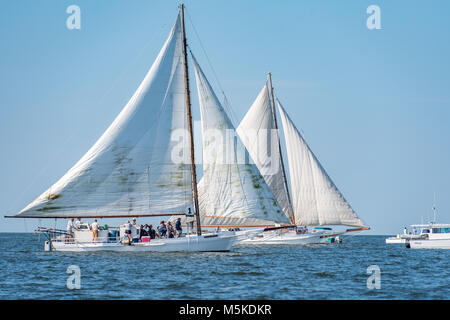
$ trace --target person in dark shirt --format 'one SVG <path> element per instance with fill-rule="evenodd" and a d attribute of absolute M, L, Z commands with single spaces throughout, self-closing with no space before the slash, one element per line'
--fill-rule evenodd
<path fill-rule="evenodd" d="M 175 225 L 176 235 L 177 237 L 181 237 L 182 233 L 181 218 L 178 218 Z"/>
<path fill-rule="evenodd" d="M 174 230 L 173 226 L 170 221 L 169 221 L 167 225 L 168 237 L 170 238 L 174 238 L 175 234 L 175 230 Z"/>
<path fill-rule="evenodd" d="M 150 223 L 148 232 L 151 239 L 155 239 L 156 237 L 156 233 L 155 229 L 153 229 L 152 223 L 151 225 Z"/>
<path fill-rule="evenodd" d="M 159 233 L 161 238 L 164 238 L 166 236 L 167 232 L 167 228 L 164 222 L 165 221 L 161 221 L 161 222 L 158 228 Z"/>
<path fill-rule="evenodd" d="M 140 237 L 140 240 L 142 240 L 142 237 L 145 236 L 149 236 L 149 228 L 147 224 L 146 223 L 143 227 L 141 224 L 140 229 L 140 234 L 139 232 Z"/>

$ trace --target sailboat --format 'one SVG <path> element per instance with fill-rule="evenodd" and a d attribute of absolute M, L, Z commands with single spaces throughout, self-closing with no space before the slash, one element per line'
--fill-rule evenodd
<path fill-rule="evenodd" d="M 288 220 L 257 166 L 249 160 L 250 154 L 239 137 L 231 120 L 217 97 L 194 56 L 192 55 L 193 60 L 199 99 L 202 125 L 203 151 L 203 175 L 198 185 L 199 196 L 200 220 L 202 226 L 222 230 L 226 233 L 233 230 L 240 240 L 259 234 L 266 229 L 278 229 L 278 225 L 289 224 Z M 189 217 L 183 218 L 181 223 L 189 225 Z M 239 230 L 244 227 L 251 229 Z M 170 218 L 173 222 L 176 217 Z"/>
<path fill-rule="evenodd" d="M 268 185 L 293 228 L 268 232 L 242 241 L 246 243 L 285 244 L 308 244 L 328 242 L 333 242 L 338 236 L 347 232 L 365 230 L 369 229 L 357 215 L 328 175 L 279 101 L 277 103 L 284 133 L 284 140 L 288 158 L 290 185 L 287 177 L 279 133 L 271 73 L 268 73 L 269 84 L 266 83 L 238 127 L 237 131 Z M 326 226 L 337 226 L 340 225 L 357 227 L 337 232 Z M 308 231 L 308 226 L 312 227 L 312 231 Z"/>
<path fill-rule="evenodd" d="M 262 208 L 270 201 L 276 201 L 256 168 L 247 168 L 243 173 L 234 164 L 222 166 L 218 164 L 218 154 L 210 153 L 215 160 L 204 166 L 203 183 L 197 188 L 197 179 L 190 96 L 187 43 L 184 16 L 184 5 L 181 5 L 179 14 L 162 49 L 137 90 L 117 117 L 95 144 L 69 171 L 47 190 L 17 214 L 9 217 L 42 219 L 99 218 L 118 218 L 172 216 L 192 218 L 196 232 L 172 239 L 153 239 L 149 242 L 133 243 L 123 241 L 122 227 L 118 238 L 101 229 L 99 238 L 92 242 L 89 230 L 76 230 L 72 238 L 57 229 L 43 229 L 50 235 L 44 250 L 67 251 L 228 251 L 246 234 L 233 232 L 202 233 L 201 211 L 221 208 L 219 213 L 229 221 L 238 221 L 242 216 L 252 222 L 267 221 L 286 221 L 284 213 Z M 228 125 L 226 116 L 193 55 L 197 84 L 204 128 L 224 129 Z M 218 147 L 207 137 L 203 137 L 204 148 L 210 151 Z M 252 230 L 248 235 L 263 232 L 261 228 Z M 255 192 L 249 192 L 249 180 L 253 185 Z M 243 183 L 239 176 L 250 179 Z M 231 185 L 220 185 L 229 180 Z M 220 226 L 225 222 L 220 218 Z"/>

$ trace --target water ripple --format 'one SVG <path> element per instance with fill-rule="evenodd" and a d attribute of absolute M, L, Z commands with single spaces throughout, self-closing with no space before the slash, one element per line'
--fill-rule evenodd
<path fill-rule="evenodd" d="M 400 245 L 386 245 L 382 236 L 353 236 L 343 237 L 343 244 L 304 246 L 240 246 L 228 253 L 113 253 L 109 252 L 81 253 L 43 252 L 43 238 L 39 243 L 36 235 L 3 233 L 0 237 L 0 299 L 390 299 L 450 299 L 450 287 L 449 251 L 435 250 L 409 250 Z M 81 290 L 69 290 L 65 282 L 69 276 L 66 272 L 69 265 L 78 265 L 81 270 Z M 369 275 L 366 268 L 370 265 L 378 265 L 381 270 L 381 289 L 369 290 L 366 285 Z"/>

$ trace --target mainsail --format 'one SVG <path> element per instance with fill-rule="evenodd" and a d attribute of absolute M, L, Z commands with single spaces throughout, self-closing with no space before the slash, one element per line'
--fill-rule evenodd
<path fill-rule="evenodd" d="M 199 191 L 200 215 L 202 219 L 202 225 L 209 226 L 267 226 L 276 223 L 289 223 L 269 188 L 255 165 L 248 162 L 248 153 L 241 141 L 235 133 L 235 128 L 217 98 L 196 60 L 193 57 L 201 113 L 203 144 L 203 176 L 198 185 Z"/>
<path fill-rule="evenodd" d="M 282 167 L 278 134 L 273 115 L 267 83 L 261 91 L 247 113 L 244 117 L 236 130 L 268 186 L 288 219 L 292 221 L 293 214 L 284 182 L 285 178 L 283 174 Z"/>
<path fill-rule="evenodd" d="M 296 127 L 278 100 L 278 106 L 281 116 L 287 151 L 289 166 L 292 197 L 295 216 L 296 225 L 343 225 L 363 227 L 364 223 L 359 218 L 350 205 L 345 199 L 321 165 Z"/>
<path fill-rule="evenodd" d="M 111 125 L 90 150 L 57 182 L 19 213 L 16 217 L 109 217 L 151 215 L 183 213 L 186 207 L 192 207 L 192 183 L 190 155 L 186 109 L 186 91 L 184 80 L 183 50 L 180 18 L 179 15 L 170 33 L 156 60 L 133 96 Z"/>

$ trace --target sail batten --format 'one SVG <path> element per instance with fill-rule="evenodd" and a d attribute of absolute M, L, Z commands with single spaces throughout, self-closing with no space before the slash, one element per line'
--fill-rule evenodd
<path fill-rule="evenodd" d="M 190 155 L 187 134 L 186 106 L 184 78 L 184 69 L 182 57 L 182 41 L 180 15 L 178 16 L 164 45 L 144 79 L 127 104 L 106 131 L 88 152 L 58 181 L 16 216 L 41 218 L 50 217 L 102 217 L 147 216 L 184 212 L 186 207 L 192 207 L 192 167 L 189 159 Z M 182 150 L 181 155 L 175 160 L 172 154 L 176 150 Z"/>
<path fill-rule="evenodd" d="M 350 226 L 363 227 L 364 224 L 343 196 L 320 163 L 290 118 L 278 100 L 278 107 L 281 117 L 284 133 L 288 158 L 293 206 L 296 224 L 308 226 L 327 225 L 345 225 Z"/>
<path fill-rule="evenodd" d="M 202 225 L 209 226 L 215 225 L 226 226 L 246 225 L 267 226 L 276 223 L 289 223 L 269 188 L 266 184 L 257 167 L 253 164 L 245 161 L 249 156 L 231 121 L 219 101 L 200 67 L 193 56 L 195 73 L 201 113 L 203 144 L 203 176 L 198 185 L 199 189 L 199 200 Z"/>

